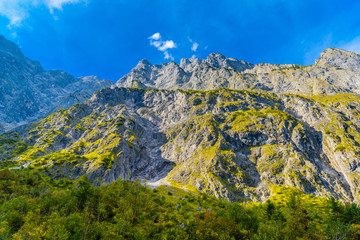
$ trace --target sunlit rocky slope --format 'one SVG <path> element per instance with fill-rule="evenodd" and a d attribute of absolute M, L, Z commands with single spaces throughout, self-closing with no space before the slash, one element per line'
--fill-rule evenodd
<path fill-rule="evenodd" d="M 223 89 L 203 92 L 191 91 L 149 90 L 116 88 L 100 90 L 87 102 L 75 105 L 68 110 L 59 111 L 35 124 L 20 134 L 20 138 L 12 135 L 13 143 L 1 145 L 3 150 L 2 156 L 23 163 L 28 162 L 35 166 L 43 166 L 48 174 L 59 177 L 69 177 L 74 179 L 86 173 L 91 181 L 97 184 L 113 181 L 118 178 L 151 180 L 165 177 L 170 184 L 193 190 L 198 190 L 234 201 L 243 199 L 264 200 L 271 194 L 270 190 L 273 185 L 295 186 L 305 192 L 317 195 L 330 195 L 349 201 L 357 200 L 359 175 L 359 115 L 360 99 L 357 95 L 347 94 L 332 96 L 302 97 L 302 96 L 253 91 L 239 91 Z M 14 154 L 10 144 L 17 147 L 25 145 L 20 154 Z"/>
<path fill-rule="evenodd" d="M 360 105 L 359 86 L 360 55 L 337 49 L 327 49 L 315 65 L 309 66 L 265 64 L 252 64 L 212 53 L 206 60 L 196 59 L 182 59 L 180 66 L 173 62 L 155 65 L 143 60 L 128 74 L 119 80 L 115 86 L 98 91 L 87 101 L 73 105 L 69 110 L 61 110 L 16 132 L 10 132 L 0 137 L 0 152 L 1 164 L 15 166 L 23 165 L 40 167 L 51 176 L 75 179 L 85 174 L 96 185 L 113 181 L 119 178 L 152 182 L 160 179 L 164 183 L 194 191 L 200 191 L 233 201 L 264 201 L 270 196 L 273 189 L 280 185 L 295 187 L 306 193 L 322 196 L 333 196 L 341 200 L 359 202 Z"/>

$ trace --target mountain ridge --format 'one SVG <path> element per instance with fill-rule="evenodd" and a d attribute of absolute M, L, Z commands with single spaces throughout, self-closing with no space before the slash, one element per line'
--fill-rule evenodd
<path fill-rule="evenodd" d="M 334 197 L 343 201 L 359 202 L 360 164 L 360 98 L 358 94 L 360 90 L 360 55 L 338 49 L 326 49 L 316 63 L 310 66 L 265 64 L 253 64 L 214 53 L 203 59 L 183 59 L 179 64 L 172 62 L 153 65 L 147 60 L 141 60 L 137 66 L 110 88 L 105 88 L 96 76 L 75 78 L 65 72 L 43 70 L 40 65 L 27 59 L 16 50 L 15 55 L 18 59 L 4 53 L 3 62 L 10 72 L 3 76 L 20 73 L 9 70 L 18 68 L 23 70 L 11 83 L 14 88 L 23 73 L 32 88 L 24 92 L 29 94 L 28 107 L 34 107 L 35 118 L 27 118 L 28 122 L 54 111 L 51 115 L 0 136 L 0 153 L 1 165 L 14 167 L 22 165 L 43 169 L 45 173 L 57 179 L 65 177 L 73 179 L 86 175 L 93 184 L 99 185 L 121 179 L 155 182 L 159 180 L 163 183 L 193 191 L 198 191 L 231 201 L 264 201 L 270 197 L 274 186 L 287 186 L 294 187 L 308 194 L 319 196 Z M 51 80 L 58 90 L 70 86 L 72 91 L 53 95 L 51 107 L 40 110 L 31 98 L 31 90 L 48 86 L 50 93 L 53 86 L 44 83 L 44 79 Z M 83 92 L 82 88 L 89 85 L 98 90 L 90 97 L 90 93 Z M 8 127 L 0 124 L 3 131 Z M 11 99 L 9 87 L 7 98 Z M 65 106 L 72 107 L 59 110 Z"/>
<path fill-rule="evenodd" d="M 315 95 L 319 94 L 356 93 L 360 93 L 360 76 L 359 74 L 360 58 L 359 54 L 335 48 L 328 48 L 321 55 L 314 65 L 302 66 L 295 64 L 272 64 L 268 63 L 252 64 L 245 61 L 232 58 L 227 58 L 221 54 L 215 53 L 210 54 L 206 59 L 193 58 L 185 59 L 181 59 L 180 64 L 172 62 L 152 65 L 149 61 L 145 60 L 140 61 L 136 67 L 116 82 L 116 87 L 135 87 L 146 88 L 196 90 L 210 90 L 219 88 L 240 89 L 258 89 L 280 93 L 289 93 Z"/>
<path fill-rule="evenodd" d="M 13 128 L 39 119 L 56 110 L 63 108 L 67 108 L 74 104 L 88 99 L 95 91 L 105 87 L 111 86 L 112 82 L 108 80 L 101 80 L 96 77 L 83 77 L 77 78 L 63 71 L 55 70 L 51 70 L 47 71 L 43 69 L 39 62 L 26 58 L 18 46 L 0 35 L 0 90 L 2 93 L 0 96 L 0 122 L 2 125 L 2 131 L 9 130 Z"/>

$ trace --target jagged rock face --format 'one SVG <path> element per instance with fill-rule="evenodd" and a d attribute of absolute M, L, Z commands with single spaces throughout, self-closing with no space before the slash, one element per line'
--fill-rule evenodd
<path fill-rule="evenodd" d="M 0 110 L 0 122 L 7 131 L 12 128 L 38 119 L 60 108 L 68 108 L 74 103 L 88 99 L 95 91 L 105 87 L 111 86 L 112 82 L 107 80 L 101 81 L 96 77 L 87 77 L 77 78 L 65 72 L 56 70 L 45 71 L 38 62 L 30 60 L 24 56 L 20 49 L 12 42 L 5 39 L 4 37 L 0 36 Z"/>
<path fill-rule="evenodd" d="M 205 85 L 198 81 L 206 82 L 206 84 L 211 84 L 212 79 L 220 77 L 224 79 L 228 78 L 232 75 L 228 73 L 229 69 L 233 71 L 242 71 L 253 68 L 253 65 L 242 60 L 238 60 L 226 57 L 220 54 L 211 53 L 206 60 L 196 58 L 182 59 L 180 65 L 179 65 L 174 62 L 164 63 L 163 64 L 153 65 L 146 60 L 140 61 L 136 67 L 131 72 L 120 79 L 115 85 L 119 87 L 137 87 L 146 88 L 169 89 L 211 89 L 220 87 L 222 86 L 204 88 Z M 212 70 L 219 69 L 226 69 L 226 70 L 219 73 Z M 201 77 L 197 75 L 201 73 Z"/>
<path fill-rule="evenodd" d="M 316 61 L 316 64 L 322 66 L 339 68 L 352 71 L 353 72 L 360 72 L 360 55 L 356 53 L 338 49 L 336 48 L 328 48 L 321 54 L 321 58 Z"/>
<path fill-rule="evenodd" d="M 153 65 L 146 60 L 141 60 L 138 64 L 131 72 L 119 80 L 122 84 L 121 85 L 128 87 L 153 88 L 163 88 L 161 89 L 171 88 L 175 84 L 182 84 L 188 81 L 189 77 L 182 68 L 179 67 L 175 62 L 171 62 L 164 64 Z"/>
<path fill-rule="evenodd" d="M 261 202 L 268 198 L 274 185 L 293 186 L 307 193 L 323 196 L 331 195 L 343 200 L 358 202 L 360 135 L 358 131 L 360 124 L 359 119 L 360 97 L 350 94 L 307 98 L 295 95 L 277 95 L 267 92 L 224 90 L 202 91 L 188 91 L 150 90 L 115 88 L 100 90 L 89 100 L 82 104 L 75 105 L 68 110 L 59 111 L 37 123 L 20 133 L 20 138 L 32 147 L 13 159 L 20 162 L 30 162 L 34 165 L 44 166 L 47 173 L 54 176 L 76 178 L 85 173 L 96 184 L 113 181 L 118 178 L 151 180 L 166 176 L 166 180 L 172 185 L 200 191 L 233 201 L 248 199 Z"/>
<path fill-rule="evenodd" d="M 243 71 L 247 69 L 251 69 L 254 67 L 253 64 L 245 62 L 245 61 L 231 58 L 227 58 L 224 56 L 220 54 L 216 53 L 211 53 L 205 61 L 206 62 L 211 66 L 215 68 L 231 68 L 237 71 Z"/>
<path fill-rule="evenodd" d="M 276 64 L 254 64 L 248 63 L 242 60 L 227 58 L 220 54 L 210 54 L 206 60 L 194 58 L 186 59 L 182 59 L 179 66 L 173 62 L 156 65 L 152 65 L 146 60 L 141 61 L 130 73 L 126 75 L 117 82 L 115 86 L 122 87 L 132 87 L 166 89 L 182 89 L 209 90 L 221 88 L 240 89 L 258 89 L 280 93 L 309 94 L 332 94 L 352 92 L 355 93 L 360 93 L 360 55 L 343 50 L 337 49 L 327 49 L 322 55 L 315 65 L 307 66 L 302 66 L 291 64 L 278 65 Z"/>

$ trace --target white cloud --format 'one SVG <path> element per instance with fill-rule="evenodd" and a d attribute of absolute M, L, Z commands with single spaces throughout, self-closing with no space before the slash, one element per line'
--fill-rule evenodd
<path fill-rule="evenodd" d="M 191 50 L 195 52 L 196 52 L 199 45 L 197 42 L 194 42 L 192 45 Z"/>
<path fill-rule="evenodd" d="M 151 45 L 159 49 L 161 47 L 162 43 L 159 41 L 151 41 L 150 44 Z"/>
<path fill-rule="evenodd" d="M 0 0 L 0 15 L 2 15 L 9 19 L 10 22 L 9 25 L 19 25 L 19 24 L 24 18 L 28 17 L 28 13 L 27 11 L 28 5 L 32 5 L 36 3 L 33 3 L 29 4 L 29 2 L 24 0 L 14 0 L 8 1 L 10 0 Z"/>
<path fill-rule="evenodd" d="M 85 2 L 82 0 L 44 0 L 46 5 L 47 5 L 49 9 L 62 9 L 62 6 L 66 4 L 75 4 L 81 2 Z"/>
<path fill-rule="evenodd" d="M 354 52 L 359 53 L 360 53 L 360 36 L 355 38 L 354 39 L 347 43 L 340 46 L 340 48 L 345 50 Z"/>
<path fill-rule="evenodd" d="M 156 48 L 160 51 L 164 52 L 164 58 L 174 60 L 174 58 L 170 53 L 169 55 L 168 49 L 176 48 L 177 47 L 176 43 L 172 40 L 167 40 L 163 41 L 160 33 L 156 33 L 151 36 L 147 38 L 150 39 L 150 45 L 155 47 Z"/>
<path fill-rule="evenodd" d="M 165 59 L 169 59 L 174 60 L 174 57 L 166 51 L 164 51 L 164 57 Z"/>
<path fill-rule="evenodd" d="M 160 47 L 158 49 L 161 51 L 166 51 L 168 49 L 176 48 L 176 44 L 171 40 L 167 40 L 167 41 L 162 42 Z"/>
<path fill-rule="evenodd" d="M 190 38 L 188 38 L 189 42 L 192 43 L 191 51 L 196 52 L 199 46 L 199 43 L 195 42 Z"/>
<path fill-rule="evenodd" d="M 159 40 L 161 37 L 160 33 L 158 32 L 154 34 L 147 39 L 151 39 L 154 40 Z"/>
<path fill-rule="evenodd" d="M 13 26 L 20 27 L 24 19 L 28 18 L 32 9 L 43 6 L 47 7 L 52 14 L 55 8 L 56 9 L 62 10 L 63 5 L 70 4 L 74 4 L 82 2 L 86 2 L 86 0 L 0 0 L 0 15 L 4 16 L 9 19 L 9 23 L 8 28 Z"/>
<path fill-rule="evenodd" d="M 190 57 L 192 58 L 196 58 L 196 55 L 195 54 Z"/>
<path fill-rule="evenodd" d="M 150 45 L 154 46 L 155 47 L 160 51 L 166 51 L 168 49 L 175 48 L 177 47 L 175 43 L 171 40 L 164 41 L 158 40 L 160 41 L 150 41 Z"/>

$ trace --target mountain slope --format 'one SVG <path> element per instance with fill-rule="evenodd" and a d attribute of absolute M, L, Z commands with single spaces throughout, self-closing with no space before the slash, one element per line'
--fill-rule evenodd
<path fill-rule="evenodd" d="M 52 115 L 12 132 L 0 136 L 0 167 L 30 166 L 42 168 L 45 173 L 57 178 L 66 177 L 74 180 L 85 174 L 96 185 L 112 182 L 119 178 L 132 180 L 139 179 L 155 184 L 168 184 L 195 192 L 199 191 L 232 201 L 264 201 L 270 197 L 275 186 L 291 186 L 309 194 L 320 196 L 333 196 L 344 201 L 359 202 L 360 108 L 359 86 L 360 82 L 360 55 L 338 49 L 326 49 L 313 66 L 262 64 L 253 64 L 211 53 L 207 59 L 183 59 L 179 65 L 173 62 L 154 65 L 143 59 L 131 72 L 120 79 L 113 88 L 100 89 L 88 100 L 93 91 L 109 84 L 93 76 L 77 78 L 60 71 L 44 71 L 38 63 L 25 58 L 15 44 L 3 39 L 0 53 L 3 58 L 2 92 L 0 119 L 6 124 L 0 125 L 0 131 L 38 118 L 54 111 Z M 69 110 L 58 110 L 70 106 Z"/>
<path fill-rule="evenodd" d="M 169 184 L 195 191 L 200 191 L 234 201 L 252 200 L 263 201 L 269 197 L 273 185 L 293 186 L 307 193 L 323 196 L 331 195 L 342 200 L 358 202 L 359 164 L 358 156 L 360 152 L 359 118 L 360 98 L 351 94 L 305 98 L 300 96 L 253 91 L 239 91 L 223 89 L 203 92 L 199 91 L 188 91 L 150 90 L 116 88 L 100 90 L 89 100 L 84 103 L 75 105 L 68 110 L 61 110 L 44 119 L 25 130 L 13 142 L 20 141 L 29 146 L 12 160 L 44 167 L 46 173 L 56 177 L 68 177 L 74 180 L 85 173 L 96 185 L 106 182 L 111 182 L 118 178 L 134 180 L 138 178 L 152 182 L 164 177 Z M 4 143 L 1 152 L 3 158 L 15 149 Z"/>
<path fill-rule="evenodd" d="M 67 108 L 74 104 L 88 99 L 95 91 L 105 87 L 111 86 L 112 82 L 107 80 L 101 80 L 96 77 L 85 77 L 77 78 L 65 72 L 56 70 L 45 71 L 38 62 L 26 58 L 18 47 L 12 42 L 0 36 L 0 90 L 2 94 L 0 94 L 0 122 L 4 127 L 3 131 L 38 119 L 60 108 Z"/>

